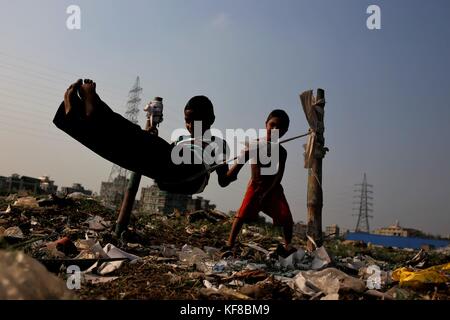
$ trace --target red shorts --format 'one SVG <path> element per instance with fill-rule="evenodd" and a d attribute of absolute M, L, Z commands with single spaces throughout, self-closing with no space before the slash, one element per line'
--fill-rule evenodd
<path fill-rule="evenodd" d="M 278 226 L 293 225 L 293 220 L 292 215 L 281 185 L 277 186 L 269 193 L 262 204 L 259 204 L 259 195 L 264 191 L 257 191 L 257 189 L 264 190 L 267 188 L 258 187 L 254 184 L 250 182 L 247 188 L 247 190 L 240 208 L 235 217 L 242 219 L 247 222 L 257 220 L 259 212 L 263 212 L 273 219 L 273 224 Z"/>

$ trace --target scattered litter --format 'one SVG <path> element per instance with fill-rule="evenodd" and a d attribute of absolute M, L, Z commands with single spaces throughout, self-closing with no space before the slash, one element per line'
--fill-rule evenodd
<path fill-rule="evenodd" d="M 4 211 L 0 211 L 0 214 L 7 214 L 11 213 L 12 210 L 10 205 L 8 205 L 7 209 Z"/>
<path fill-rule="evenodd" d="M 329 268 L 319 271 L 301 271 L 287 284 L 292 288 L 301 294 L 311 296 L 315 296 L 319 293 L 325 294 L 328 299 L 335 299 L 337 294 L 340 292 L 354 291 L 360 293 L 364 292 L 366 288 L 365 284 L 362 280 L 352 277 L 337 269 L 333 268 Z"/>
<path fill-rule="evenodd" d="M 238 280 L 233 280 L 229 282 L 228 285 L 231 286 L 241 287 L 245 285 L 245 282 Z"/>
<path fill-rule="evenodd" d="M 267 268 L 267 265 L 265 264 L 249 263 L 245 266 L 245 269 L 250 270 L 263 270 Z"/>
<path fill-rule="evenodd" d="M 449 299 L 448 291 L 449 275 L 448 266 L 450 247 L 428 250 L 403 250 L 326 238 L 323 247 L 317 247 L 312 251 L 305 251 L 306 241 L 294 235 L 292 245 L 299 249 L 289 254 L 284 249 L 282 236 L 275 235 L 262 223 L 244 227 L 231 254 L 226 257 L 219 254 L 231 227 L 232 219 L 219 212 L 204 210 L 191 216 L 181 211 L 170 216 L 138 214 L 132 217 L 126 237 L 117 238 L 111 232 L 111 223 L 116 217 L 116 212 L 101 205 L 98 201 L 86 198 L 74 200 L 50 196 L 37 201 L 40 207 L 34 207 L 33 200 L 0 197 L 0 208 L 5 210 L 0 212 L 0 247 L 15 250 L 19 248 L 38 260 L 51 272 L 66 280 L 67 276 L 64 270 L 72 264 L 80 267 L 82 281 L 98 286 L 95 290 L 87 286 L 72 292 L 83 299 L 149 298 L 162 299 L 270 299 L 279 300 L 306 299 L 310 300 L 365 299 L 397 300 L 414 299 Z M 11 205 L 15 202 L 31 204 L 31 207 Z M 426 280 L 416 280 L 421 273 L 427 273 Z M 391 272 L 400 266 L 405 268 L 396 269 L 398 280 Z M 407 272 L 416 281 L 410 282 Z M 7 230 L 12 237 L 4 237 Z M 432 264 L 436 267 L 423 270 Z M 431 284 L 420 288 L 424 284 Z"/>
<path fill-rule="evenodd" d="M 89 283 L 94 284 L 107 283 L 115 280 L 119 278 L 120 277 L 114 276 L 100 276 L 92 274 L 84 274 L 83 277 L 84 281 L 88 282 Z"/>
<path fill-rule="evenodd" d="M 67 237 L 63 237 L 53 242 L 47 243 L 46 246 L 46 251 L 48 255 L 48 257 L 57 258 L 64 258 L 67 256 L 74 256 L 78 254 L 78 249 L 74 243 Z"/>
<path fill-rule="evenodd" d="M 374 297 L 379 298 L 383 300 L 394 300 L 394 297 L 387 293 L 385 293 L 375 290 L 371 289 L 364 292 L 365 295 Z"/>
<path fill-rule="evenodd" d="M 100 264 L 97 262 L 84 272 L 87 274 L 91 273 L 95 273 L 99 275 L 105 275 L 115 271 L 115 270 L 119 269 L 126 260 L 133 261 L 140 259 L 139 257 L 128 253 L 123 251 L 111 244 L 107 244 L 103 249 L 104 253 L 108 258 L 115 259 L 121 259 L 116 261 L 104 262 Z"/>
<path fill-rule="evenodd" d="M 325 248 L 322 246 L 314 251 L 314 258 L 312 262 L 311 268 L 314 270 L 318 270 L 323 268 L 329 264 L 331 263 L 331 259 L 328 254 Z"/>
<path fill-rule="evenodd" d="M 94 217 L 87 219 L 86 222 L 89 226 L 89 229 L 96 231 L 102 231 L 110 227 L 111 223 L 112 222 L 106 221 L 101 217 L 99 216 L 94 216 Z"/>
<path fill-rule="evenodd" d="M 80 239 L 75 242 L 75 245 L 79 251 L 88 250 L 92 248 L 96 243 L 97 242 L 93 239 Z"/>
<path fill-rule="evenodd" d="M 305 251 L 301 249 L 298 249 L 298 250 L 290 255 L 286 258 L 284 258 L 280 256 L 278 261 L 279 261 L 281 267 L 284 268 L 295 269 L 299 263 L 300 265 L 305 257 Z"/>
<path fill-rule="evenodd" d="M 243 244 L 246 246 L 263 253 L 265 255 L 269 255 L 270 253 L 270 252 L 263 248 L 253 243 L 245 243 L 247 244 Z"/>
<path fill-rule="evenodd" d="M 3 237 L 8 239 L 15 240 L 20 240 L 24 239 L 24 235 L 22 231 L 19 227 L 9 227 L 11 228 L 7 228 L 3 233 Z"/>
<path fill-rule="evenodd" d="M 52 273 L 48 272 L 44 266 L 34 259 L 21 252 L 12 252 L 0 250 L 0 300 L 17 300 L 70 299 L 74 298 L 74 294 L 67 289 L 66 282 L 60 279 Z"/>
<path fill-rule="evenodd" d="M 167 258 L 173 257 L 177 256 L 177 251 L 174 245 L 162 245 L 161 252 L 162 255 Z"/>
<path fill-rule="evenodd" d="M 217 222 L 221 220 L 226 219 L 226 216 L 224 216 L 219 213 L 212 211 L 199 210 L 193 212 L 188 215 L 188 221 L 191 223 L 201 220 L 206 220 L 213 223 Z"/>
<path fill-rule="evenodd" d="M 384 299 L 391 297 L 395 300 L 409 300 L 413 298 L 414 294 L 414 292 L 405 288 L 400 288 L 397 286 L 395 286 L 393 287 L 384 293 L 384 294 L 386 298 Z"/>
<path fill-rule="evenodd" d="M 69 194 L 68 193 L 67 198 L 75 200 L 86 199 L 90 199 L 91 197 L 87 195 L 80 192 L 74 192 Z"/>
<path fill-rule="evenodd" d="M 21 197 L 23 198 L 19 198 L 14 202 L 13 206 L 19 207 L 34 208 L 39 208 L 39 205 L 36 199 L 37 198 L 31 197 Z"/>
<path fill-rule="evenodd" d="M 127 247 L 131 249 L 135 249 L 142 248 L 144 247 L 140 244 L 138 243 L 127 243 Z"/>
<path fill-rule="evenodd" d="M 405 263 L 406 265 L 418 268 L 422 268 L 424 267 L 426 262 L 427 262 L 428 255 L 426 251 L 423 249 L 422 249 L 410 260 L 409 260 Z"/>
<path fill-rule="evenodd" d="M 320 300 L 339 300 L 339 294 L 337 293 L 331 293 L 333 294 L 329 294 L 321 298 Z"/>
<path fill-rule="evenodd" d="M 16 194 L 11 194 L 4 199 L 8 202 L 12 202 L 17 200 L 18 199 L 18 195 Z"/>
<path fill-rule="evenodd" d="M 243 285 L 239 290 L 241 293 L 245 295 L 254 299 L 260 299 L 267 295 L 267 293 L 262 286 L 258 284 L 253 284 L 255 285 Z"/>
<path fill-rule="evenodd" d="M 214 264 L 210 260 L 209 256 L 202 250 L 200 248 L 192 247 L 186 244 L 182 248 L 182 249 L 178 254 L 180 261 L 190 266 L 195 267 L 198 271 L 205 272 L 210 272 Z"/>
<path fill-rule="evenodd" d="M 246 295 L 243 294 L 234 290 L 230 289 L 223 285 L 222 284 L 219 288 L 211 287 L 204 288 L 200 289 L 200 292 L 199 292 L 201 296 L 208 299 L 213 297 L 214 296 L 221 299 L 232 299 L 247 300 L 251 300 L 251 298 Z"/>
<path fill-rule="evenodd" d="M 99 242 L 96 242 L 91 239 L 87 239 L 89 240 L 79 240 L 76 244 L 77 248 L 81 249 L 79 255 L 74 259 L 90 259 L 109 258 L 108 254 L 104 251 Z"/>
<path fill-rule="evenodd" d="M 205 279 L 204 281 L 203 279 L 203 283 L 206 288 L 215 290 L 216 291 L 219 289 L 217 288 L 213 285 L 212 286 L 211 282 Z"/>
<path fill-rule="evenodd" d="M 223 279 L 225 281 L 238 280 L 242 280 L 246 282 L 244 283 L 255 283 L 261 281 L 265 279 L 269 276 L 264 270 L 244 270 L 237 272 L 233 273 L 230 277 Z"/>
<path fill-rule="evenodd" d="M 421 285 L 432 284 L 444 284 L 450 281 L 450 263 L 435 266 L 422 270 L 415 270 L 411 268 L 404 267 L 395 270 L 392 275 L 392 279 L 395 281 L 399 281 L 400 286 L 411 287 L 420 287 Z"/>
<path fill-rule="evenodd" d="M 367 267 L 362 267 L 359 271 L 359 275 L 362 279 L 366 281 L 367 287 L 370 289 L 381 289 L 392 283 L 391 276 L 392 278 L 392 272 L 387 272 L 382 270 L 376 265 L 370 265 Z"/>
<path fill-rule="evenodd" d="M 222 260 L 215 264 L 214 265 L 212 271 L 220 273 L 220 272 L 224 272 L 226 268 L 228 265 L 227 261 L 223 260 Z"/>
<path fill-rule="evenodd" d="M 216 255 L 220 253 L 220 249 L 213 247 L 208 246 L 204 246 L 204 250 L 210 257 L 214 257 Z"/>

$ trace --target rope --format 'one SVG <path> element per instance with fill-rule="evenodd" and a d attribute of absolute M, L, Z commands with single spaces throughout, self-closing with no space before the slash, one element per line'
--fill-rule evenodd
<path fill-rule="evenodd" d="M 272 143 L 275 144 L 283 144 L 309 135 L 310 133 L 309 131 L 308 133 L 296 136 L 282 140 L 277 143 Z M 240 157 L 238 156 L 237 156 L 232 159 L 227 160 L 222 163 L 210 167 L 211 172 L 212 172 L 218 168 L 225 165 L 229 162 L 234 161 Z"/>
<path fill-rule="evenodd" d="M 197 179 L 204 175 L 214 172 L 214 171 L 223 166 L 228 164 L 229 162 L 234 161 L 240 157 L 238 156 L 237 156 L 233 158 L 225 161 L 219 164 L 212 166 L 209 167 L 209 169 L 204 170 L 190 177 L 175 182 L 161 181 L 162 182 L 166 185 L 177 185 L 183 183 L 189 182 Z M 275 144 L 282 144 L 307 136 L 311 134 L 311 132 L 310 132 L 303 134 L 289 138 L 282 140 L 277 143 L 272 143 Z"/>

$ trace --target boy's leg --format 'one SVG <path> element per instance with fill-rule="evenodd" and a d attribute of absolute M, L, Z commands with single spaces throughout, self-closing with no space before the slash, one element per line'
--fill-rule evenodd
<path fill-rule="evenodd" d="M 70 87 L 66 93 L 65 100 L 60 106 L 53 121 L 56 126 L 93 151 L 104 158 L 124 168 L 147 176 L 156 179 L 167 176 L 171 159 L 171 146 L 163 139 L 150 134 L 110 109 L 95 93 L 95 84 L 89 80 L 83 84 L 76 83 Z M 76 91 L 72 90 L 74 87 L 78 89 L 83 100 L 79 99 Z"/>
<path fill-rule="evenodd" d="M 243 225 L 243 219 L 239 218 L 240 217 L 235 217 L 233 223 L 231 231 L 227 242 L 227 246 L 232 247 L 234 247 L 235 243 L 235 241 Z"/>
<path fill-rule="evenodd" d="M 287 250 L 292 241 L 293 229 L 293 225 L 290 223 L 288 223 L 283 226 L 283 231 L 285 242 L 285 247 Z"/>
<path fill-rule="evenodd" d="M 244 221 L 250 221 L 254 219 L 258 216 L 260 209 L 258 202 L 258 199 L 255 193 L 255 189 L 252 184 L 249 184 L 245 194 L 244 198 L 240 207 L 234 219 L 232 227 L 227 244 L 229 246 L 234 246 L 236 238 L 244 223 Z"/>
<path fill-rule="evenodd" d="M 291 246 L 293 231 L 293 221 L 292 214 L 289 207 L 288 203 L 283 191 L 283 189 L 280 185 L 277 189 L 273 190 L 271 195 L 267 202 L 267 204 L 264 209 L 265 213 L 272 217 L 274 225 L 281 225 L 283 228 L 283 234 L 285 243 L 284 248 L 287 255 L 297 250 Z"/>

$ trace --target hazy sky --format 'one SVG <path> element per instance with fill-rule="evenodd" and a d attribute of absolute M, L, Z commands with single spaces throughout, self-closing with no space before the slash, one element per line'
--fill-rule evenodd
<path fill-rule="evenodd" d="M 450 1 L 383 1 L 345 0 L 313 1 L 289 0 L 277 1 L 245 0 L 209 1 L 205 0 L 175 1 L 60 1 L 0 1 L 0 175 L 20 174 L 33 176 L 50 175 L 60 187 L 79 182 L 98 193 L 101 181 L 107 180 L 112 165 L 54 127 L 51 121 L 68 85 L 80 76 L 96 80 L 99 94 L 116 111 L 123 114 L 128 91 L 139 74 L 145 102 L 158 94 L 165 99 L 165 121 L 161 127 L 161 137 L 169 138 L 172 130 L 183 126 L 183 106 L 192 95 L 205 94 L 213 101 L 216 113 L 215 128 L 262 128 L 268 112 L 275 108 L 286 108 L 291 118 L 290 136 L 306 132 L 308 127 L 297 97 L 301 91 L 323 87 L 326 91 L 326 143 L 330 150 L 324 161 L 323 185 L 324 191 L 323 226 L 335 223 L 350 229 L 355 228 L 356 218 L 352 215 L 354 184 L 361 182 L 364 171 L 374 188 L 374 218 L 370 221 L 372 229 L 400 221 L 401 225 L 443 235 L 450 235 L 450 172 L 449 168 L 450 72 Z M 287 144 L 288 162 L 283 184 L 295 221 L 306 220 L 306 194 L 307 172 L 303 167 L 303 140 Z M 236 183 L 225 189 L 218 187 L 215 174 L 203 195 L 224 211 L 240 207 L 250 171 L 247 166 Z M 381 7 L 381 30 L 370 30 L 366 27 L 367 7 L 375 3 Z M 68 30 L 66 9 L 71 3 L 81 7 L 81 30 Z M 151 185 L 151 179 L 144 179 L 142 185 Z M 140 112 L 140 125 L 144 123 L 144 113 Z"/>

